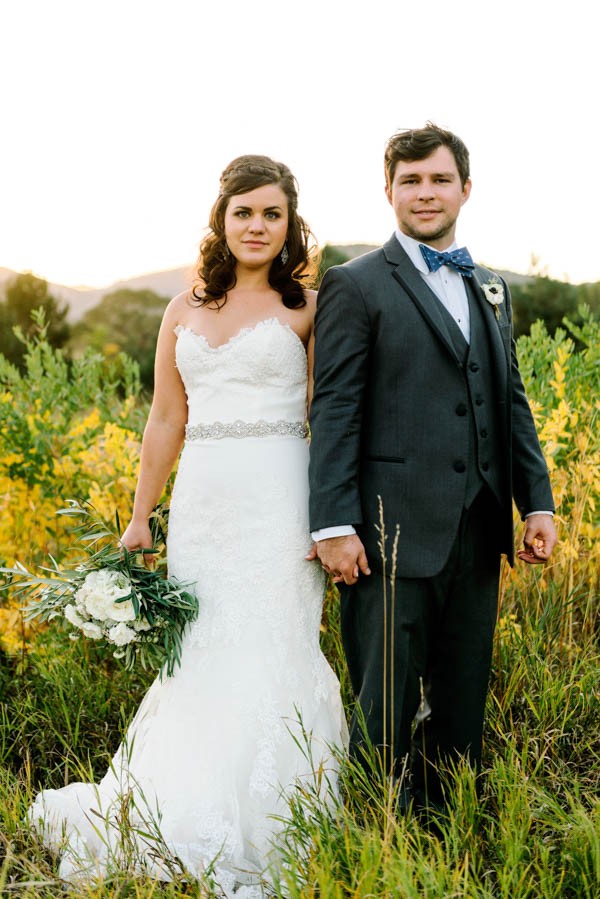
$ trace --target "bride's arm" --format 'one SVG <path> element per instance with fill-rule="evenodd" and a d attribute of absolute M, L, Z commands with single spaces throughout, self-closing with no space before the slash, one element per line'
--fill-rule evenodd
<path fill-rule="evenodd" d="M 155 380 L 153 400 L 143 436 L 140 465 L 132 518 L 121 539 L 122 544 L 130 551 L 151 546 L 151 540 L 148 517 L 159 500 L 183 444 L 188 411 L 185 390 L 175 363 L 176 336 L 173 330 L 177 321 L 179 303 L 177 298 L 168 305 L 162 321 L 157 342 L 155 362 Z"/>

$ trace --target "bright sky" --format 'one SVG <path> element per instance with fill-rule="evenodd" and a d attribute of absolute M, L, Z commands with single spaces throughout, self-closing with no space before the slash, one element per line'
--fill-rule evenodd
<path fill-rule="evenodd" d="M 382 155 L 387 138 L 399 128 L 423 125 L 428 118 L 459 133 L 471 151 L 473 192 L 462 213 L 458 236 L 480 263 L 526 273 L 534 253 L 552 276 L 577 282 L 600 280 L 600 254 L 594 252 L 600 203 L 597 29 L 590 0 L 412 0 L 260 0 L 0 0 L 0 266 L 33 271 L 53 282 L 103 287 L 118 279 L 193 262 L 225 164 L 241 153 L 263 153 L 288 163 L 300 182 L 300 208 L 320 243 L 381 243 L 391 234 L 395 221 L 383 193 Z"/>

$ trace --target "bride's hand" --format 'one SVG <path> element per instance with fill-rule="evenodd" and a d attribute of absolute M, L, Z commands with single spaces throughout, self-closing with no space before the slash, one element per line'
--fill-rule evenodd
<path fill-rule="evenodd" d="M 132 521 L 128 526 L 121 537 L 119 544 L 130 552 L 142 552 L 142 550 L 147 550 L 152 549 L 153 545 L 152 537 L 150 529 L 146 522 L 138 522 Z M 149 568 L 152 568 L 154 564 L 154 554 L 146 552 L 143 555 L 144 564 Z"/>

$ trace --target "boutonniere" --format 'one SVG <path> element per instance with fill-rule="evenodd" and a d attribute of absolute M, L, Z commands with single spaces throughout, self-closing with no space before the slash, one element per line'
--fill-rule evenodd
<path fill-rule="evenodd" d="M 481 285 L 486 299 L 492 306 L 497 319 L 500 319 L 500 307 L 504 300 L 504 292 L 502 284 L 496 277 L 487 282 L 482 284 Z"/>

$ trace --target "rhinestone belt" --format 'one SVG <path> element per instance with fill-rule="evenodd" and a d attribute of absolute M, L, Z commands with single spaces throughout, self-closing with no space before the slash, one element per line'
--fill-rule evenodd
<path fill-rule="evenodd" d="M 232 422 L 214 422 L 206 424 L 185 425 L 186 440 L 190 441 L 204 439 L 220 439 L 230 437 L 234 438 L 280 436 L 294 436 L 304 438 L 308 435 L 307 423 L 300 421 L 293 422 L 282 420 L 273 421 L 259 420 L 255 422 L 248 422 L 237 420 Z"/>

